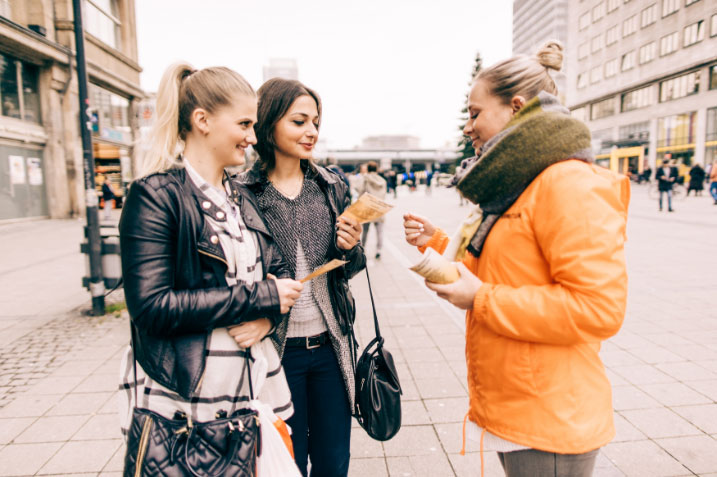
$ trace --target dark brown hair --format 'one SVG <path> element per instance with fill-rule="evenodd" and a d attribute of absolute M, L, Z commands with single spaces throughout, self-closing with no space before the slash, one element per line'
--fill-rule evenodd
<path fill-rule="evenodd" d="M 273 169 L 275 164 L 275 153 L 276 143 L 274 139 L 274 132 L 276 124 L 287 112 L 298 97 L 308 95 L 315 100 L 319 117 L 319 130 L 321 119 L 321 100 L 317 93 L 298 81 L 279 78 L 273 78 L 263 84 L 257 92 L 258 98 L 257 121 L 255 128 L 257 143 L 254 147 L 259 156 L 259 161 L 265 171 Z"/>

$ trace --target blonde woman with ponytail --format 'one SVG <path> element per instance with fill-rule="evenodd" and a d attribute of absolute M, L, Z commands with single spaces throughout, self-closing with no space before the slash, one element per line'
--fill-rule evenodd
<path fill-rule="evenodd" d="M 131 321 L 132 346 L 128 348 L 121 367 L 123 425 L 128 441 L 125 473 L 148 475 L 154 468 L 146 460 L 159 459 L 138 447 L 142 441 L 132 408 L 138 407 L 151 410 L 165 418 L 183 418 L 190 424 L 229 416 L 247 406 L 250 382 L 254 383 L 254 392 L 284 420 L 293 414 L 291 398 L 279 357 L 269 337 L 297 299 L 303 286 L 289 277 L 289 270 L 260 214 L 254 196 L 225 172 L 225 168 L 244 164 L 245 149 L 256 143 L 257 97 L 250 85 L 236 72 L 219 66 L 197 70 L 186 64 L 170 65 L 160 83 L 156 106 L 157 120 L 141 177 L 131 185 L 119 225 L 125 297 Z M 172 456 L 165 475 L 191 475 Z M 244 376 L 244 358 L 249 347 L 252 355 L 252 376 Z"/>
<path fill-rule="evenodd" d="M 464 436 L 477 440 L 481 450 L 496 450 L 507 477 L 591 476 L 598 451 L 615 436 L 611 390 L 599 353 L 601 343 L 618 332 L 625 316 L 627 286 L 624 247 L 630 181 L 593 164 L 588 127 L 571 117 L 557 99 L 557 90 L 548 70 L 560 70 L 564 50 L 559 42 L 549 41 L 533 56 L 516 56 L 479 72 L 467 101 L 470 117 L 463 131 L 480 154 L 457 173 L 457 187 L 476 207 L 451 239 L 422 215 L 404 215 L 405 240 L 422 251 L 430 246 L 458 263 L 460 278 L 452 284 L 425 283 L 442 298 L 466 312 L 466 354 L 470 403 L 464 422 Z"/>

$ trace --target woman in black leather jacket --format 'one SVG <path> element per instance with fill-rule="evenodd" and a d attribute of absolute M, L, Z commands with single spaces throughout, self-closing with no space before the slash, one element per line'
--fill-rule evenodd
<path fill-rule="evenodd" d="M 268 81 L 259 90 L 256 152 L 261 156 L 252 169 L 243 175 L 242 180 L 257 197 L 260 209 L 294 276 L 299 279 L 333 258 L 345 260 L 347 264 L 308 282 L 288 317 L 283 319 L 273 337 L 279 350 L 291 392 L 295 413 L 287 422 L 291 427 L 296 463 L 303 474 L 307 476 L 307 459 L 311 458 L 311 477 L 340 477 L 348 474 L 351 421 L 354 398 L 353 346 L 350 329 L 355 315 L 354 303 L 347 281 L 365 267 L 365 257 L 360 241 L 361 227 L 355 220 L 339 216 L 351 202 L 348 188 L 338 175 L 310 162 L 312 149 L 318 139 L 321 105 L 318 95 L 300 83 L 277 78 Z"/>
<path fill-rule="evenodd" d="M 157 122 L 142 177 L 131 184 L 120 222 L 120 241 L 125 295 L 131 322 L 133 345 L 125 357 L 121 378 L 126 388 L 128 419 L 133 405 L 148 408 L 170 419 L 178 411 L 197 421 L 207 421 L 244 405 L 243 348 L 256 348 L 269 365 L 261 399 L 276 408 L 278 417 L 286 418 L 293 412 L 279 357 L 270 341 L 265 342 L 272 353 L 263 353 L 263 338 L 276 328 L 300 294 L 303 285 L 293 279 L 258 210 L 256 200 L 241 183 L 229 178 L 224 168 L 244 164 L 244 149 L 255 142 L 256 96 L 250 85 L 238 74 L 226 68 L 215 67 L 196 71 L 186 64 L 175 64 L 168 69 L 161 81 L 157 101 Z M 136 361 L 140 403 L 134 403 L 133 357 Z M 177 144 L 183 144 L 183 153 L 176 157 Z"/>

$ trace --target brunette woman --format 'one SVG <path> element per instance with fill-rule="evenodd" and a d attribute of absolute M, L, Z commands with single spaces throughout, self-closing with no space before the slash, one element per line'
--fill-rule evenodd
<path fill-rule="evenodd" d="M 360 241 L 361 227 L 355 220 L 339 216 L 350 203 L 350 192 L 340 176 L 311 162 L 312 151 L 317 141 L 321 118 L 321 103 L 318 94 L 298 82 L 276 78 L 266 82 L 259 90 L 256 150 L 260 157 L 252 169 L 243 175 L 243 181 L 256 194 L 259 206 L 295 278 L 300 279 L 321 265 L 335 258 L 346 260 L 346 264 L 336 270 L 307 282 L 290 315 L 281 322 L 273 336 L 280 353 L 292 396 L 295 413 L 287 422 L 291 427 L 296 463 L 306 477 L 309 457 L 312 477 L 339 477 L 348 474 L 351 421 L 354 398 L 353 349 L 350 330 L 354 317 L 353 299 L 347 281 L 365 267 L 365 257 Z"/>

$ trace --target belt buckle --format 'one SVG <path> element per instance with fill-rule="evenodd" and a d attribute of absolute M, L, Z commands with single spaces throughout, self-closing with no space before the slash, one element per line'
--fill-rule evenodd
<path fill-rule="evenodd" d="M 306 337 L 306 349 L 313 349 L 318 348 L 321 346 L 320 339 L 320 335 L 318 336 L 319 340 L 319 343 L 315 345 L 310 345 L 310 341 L 309 341 L 311 337 Z"/>

